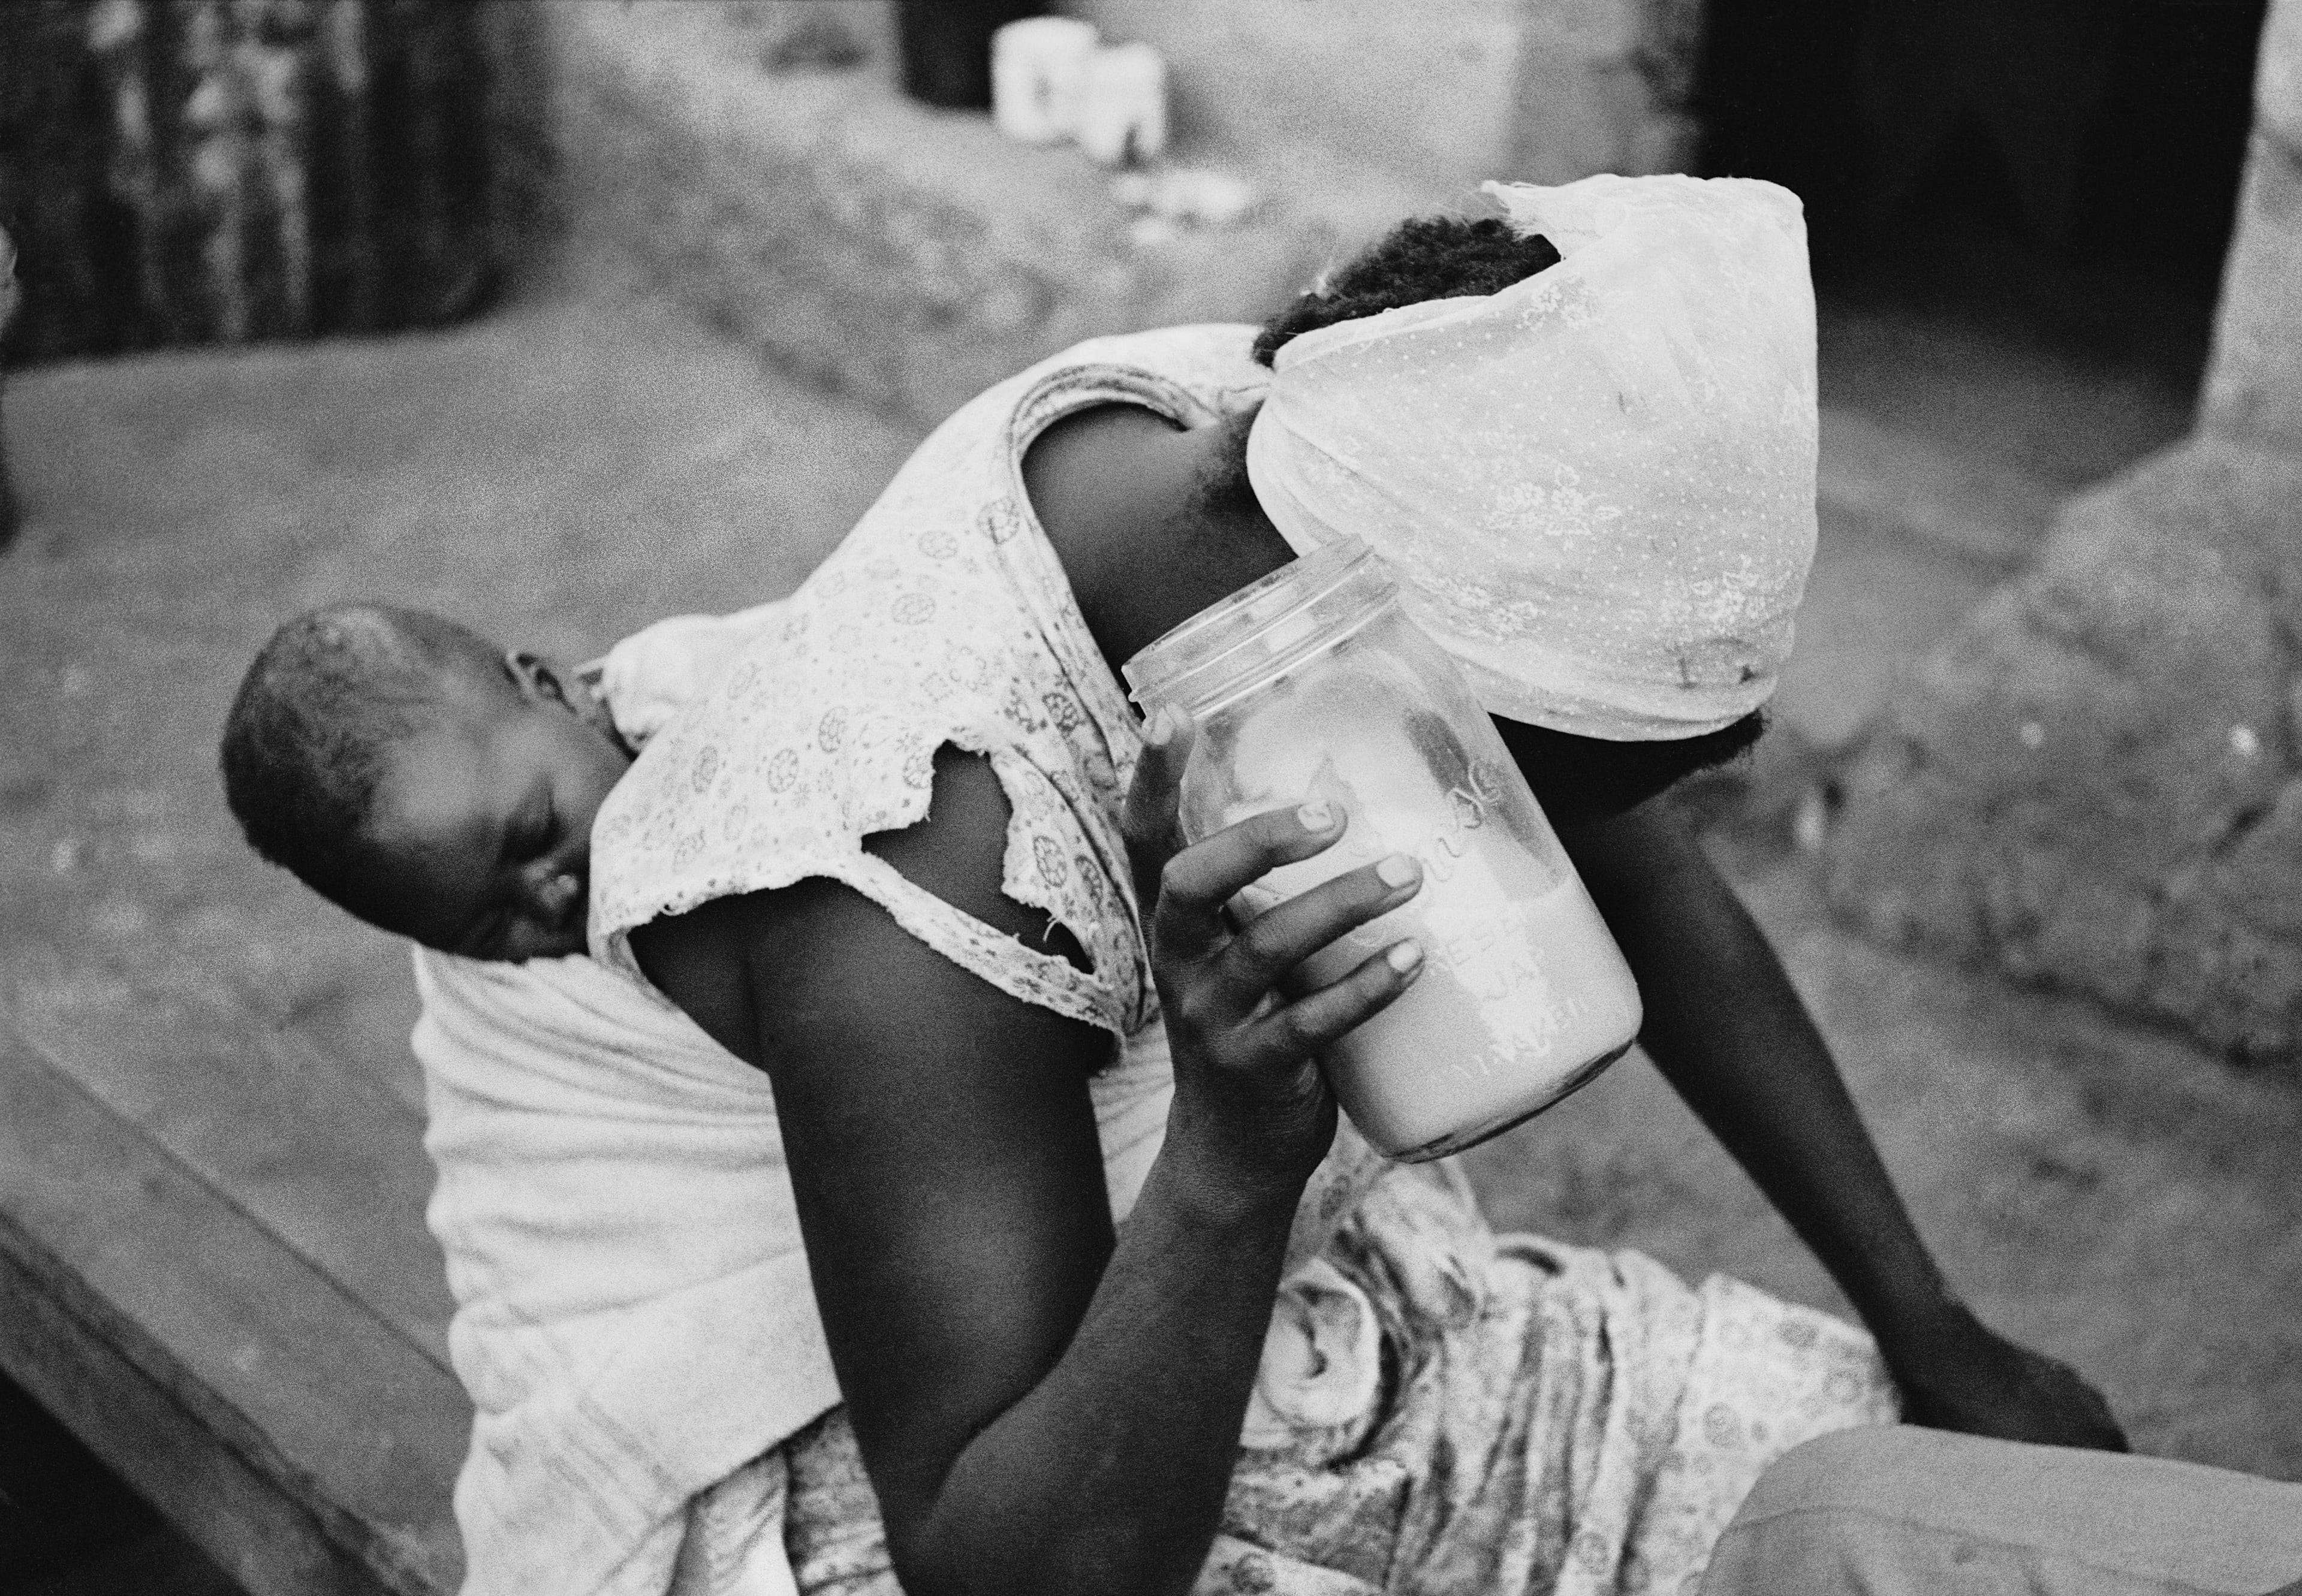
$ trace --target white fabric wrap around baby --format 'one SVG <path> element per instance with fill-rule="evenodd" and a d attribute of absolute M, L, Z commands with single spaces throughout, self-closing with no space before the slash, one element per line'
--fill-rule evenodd
<path fill-rule="evenodd" d="M 1248 449 L 1256 496 L 1298 554 L 1348 533 L 1372 544 L 1399 576 L 1405 611 L 1455 656 L 1491 713 L 1562 731 L 1619 742 L 1685 738 L 1729 726 L 1768 699 L 1792 645 L 1794 617 L 1814 552 L 1817 415 L 1814 307 L 1800 201 L 1785 189 L 1751 180 L 1598 176 L 1559 188 L 1487 183 L 1518 231 L 1547 236 L 1563 261 L 1494 295 L 1429 300 L 1316 330 L 1283 344 Z"/>
<path fill-rule="evenodd" d="M 412 1040 L 426 1075 L 429 1152 L 440 1173 L 427 1218 L 442 1247 L 458 1309 L 449 1334 L 451 1359 L 476 1407 L 471 1448 L 455 1492 L 467 1560 L 465 1596 L 661 1595 L 680 1550 L 688 1502 L 841 1400 L 815 1304 L 769 1079 L 716 1044 L 688 1019 L 586 957 L 489 964 L 418 949 L 416 971 L 424 1010 Z M 1131 1037 L 1122 1060 L 1089 1083 L 1114 1216 L 1130 1210 L 1163 1138 L 1172 1080 L 1162 1026 Z"/>

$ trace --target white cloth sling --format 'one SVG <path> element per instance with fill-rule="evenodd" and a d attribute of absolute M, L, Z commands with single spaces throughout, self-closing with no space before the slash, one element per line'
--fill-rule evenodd
<path fill-rule="evenodd" d="M 450 1356 L 476 1407 L 472 1445 L 455 1493 L 470 1593 L 664 1590 L 687 1499 L 838 1401 L 812 1299 L 766 1079 L 718 1047 L 693 1024 L 581 956 L 517 965 L 483 963 L 418 949 L 416 971 L 424 1010 L 412 1040 L 426 1072 L 429 1152 L 441 1174 L 427 1217 L 444 1250 L 455 1299 Z"/>
<path fill-rule="evenodd" d="M 429 1152 L 441 1175 L 427 1218 L 444 1251 L 458 1309 L 449 1335 L 453 1364 L 477 1407 L 472 1445 L 455 1493 L 471 1596 L 665 1592 L 679 1550 L 688 1502 L 840 1401 L 816 1309 L 767 1077 L 719 1047 L 687 1018 L 583 956 L 514 965 L 483 963 L 418 949 L 416 971 L 424 1008 L 413 1041 L 426 1074 Z M 1171 1082 L 1162 1028 L 1152 1026 L 1120 1063 L 1090 1082 L 1114 1214 L 1130 1208 L 1163 1137 Z"/>

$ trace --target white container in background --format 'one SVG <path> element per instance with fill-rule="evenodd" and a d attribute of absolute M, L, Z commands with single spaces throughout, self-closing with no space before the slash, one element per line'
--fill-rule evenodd
<path fill-rule="evenodd" d="M 1258 197 L 1252 185 L 1235 176 L 1210 170 L 1184 168 L 1164 171 L 1155 175 L 1144 172 L 1124 172 L 1111 180 L 1109 191 L 1113 201 L 1172 223 L 1228 228 L 1242 221 L 1256 208 Z"/>
<path fill-rule="evenodd" d="M 1398 1000 L 1330 1048 L 1321 1061 L 1340 1105 L 1373 1147 L 1391 1157 L 1417 1162 L 1462 1151 L 1558 1101 L 1630 1047 L 1641 1026 L 1642 1003 L 1631 971 L 1500 736 L 1449 654 L 1405 617 L 1382 563 L 1354 537 L 1323 547 L 1187 621 L 1128 660 L 1122 670 L 1147 714 L 1164 702 L 1188 708 L 1200 729 L 1181 786 L 1180 826 L 1190 842 L 1263 811 L 1317 797 L 1347 813 L 1347 829 L 1332 849 L 1277 869 L 1240 893 L 1231 909 L 1243 919 L 1396 850 L 1422 861 L 1424 885 L 1409 901 L 1313 956 L 1303 968 L 1319 983 L 1334 981 L 1403 936 L 1425 949 L 1425 969 Z"/>
<path fill-rule="evenodd" d="M 1098 163 L 1113 166 L 1152 159 L 1164 153 L 1167 141 L 1167 95 L 1165 63 L 1149 44 L 1135 43 L 1097 48 L 1087 58 L 1073 136 L 1085 154 Z"/>
<path fill-rule="evenodd" d="M 998 131 L 1022 143 L 1043 145 L 1058 142 L 1073 135 L 1088 61 L 1097 47 L 1098 33 L 1092 22 L 1063 17 L 1031 17 L 1007 23 L 994 32 L 992 43 L 993 118 Z"/>

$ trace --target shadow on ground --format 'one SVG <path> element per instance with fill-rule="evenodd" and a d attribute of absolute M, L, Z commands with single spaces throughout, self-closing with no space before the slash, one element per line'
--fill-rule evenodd
<path fill-rule="evenodd" d="M 0 1380 L 0 1591 L 29 1596 L 236 1596 L 239 1589 L 215 1566 L 180 1538 L 13 1384 Z"/>

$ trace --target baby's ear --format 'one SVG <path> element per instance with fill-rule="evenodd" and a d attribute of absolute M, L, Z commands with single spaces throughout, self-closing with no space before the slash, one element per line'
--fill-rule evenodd
<path fill-rule="evenodd" d="M 517 650 L 507 651 L 502 662 L 525 702 L 559 707 L 620 743 L 614 721 L 602 698 L 577 670 L 529 651 Z"/>
<path fill-rule="evenodd" d="M 502 659 L 504 669 L 524 699 L 533 702 L 555 703 L 573 707 L 574 700 L 563 680 L 561 669 L 554 662 L 530 651 L 515 649 L 507 651 Z"/>

